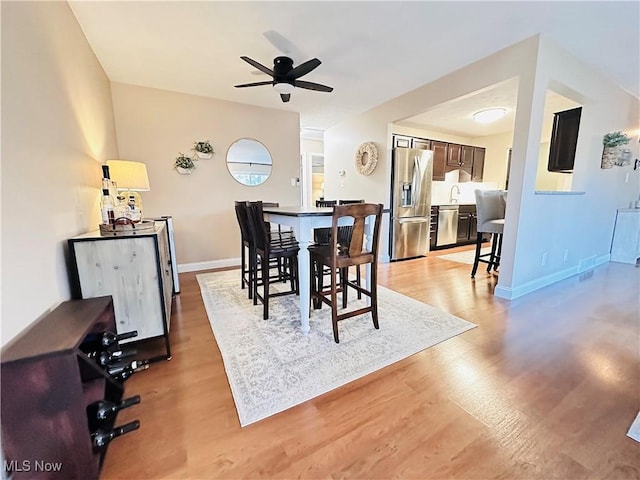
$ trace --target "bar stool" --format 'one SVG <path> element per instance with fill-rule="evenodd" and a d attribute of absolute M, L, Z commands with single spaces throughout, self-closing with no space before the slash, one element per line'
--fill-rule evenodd
<path fill-rule="evenodd" d="M 273 237 L 267 229 L 264 218 L 262 201 L 257 202 L 248 202 L 246 207 L 249 231 L 251 236 L 254 256 L 250 263 L 250 270 L 253 270 L 249 277 L 254 280 L 250 286 L 253 290 L 253 302 L 256 306 L 259 300 L 263 305 L 263 319 L 269 319 L 269 298 L 290 294 L 299 294 L 298 266 L 298 258 L 299 246 L 296 240 L 277 237 Z M 270 291 L 270 283 L 273 278 L 269 272 L 271 260 L 275 260 L 284 267 L 275 278 L 279 280 L 290 281 L 290 290 L 277 292 Z M 262 293 L 258 291 L 258 286 L 263 286 Z M 258 268 L 261 273 L 259 280 L 258 276 Z"/>
<path fill-rule="evenodd" d="M 476 189 L 475 192 L 477 216 L 477 238 L 474 262 L 471 274 L 471 278 L 475 278 L 479 262 L 487 263 L 487 274 L 492 270 L 496 271 L 500 263 L 503 229 L 504 231 L 505 203 L 504 197 L 505 193 L 503 190 L 482 190 Z M 484 232 L 492 235 L 491 253 L 481 254 L 482 241 Z"/>

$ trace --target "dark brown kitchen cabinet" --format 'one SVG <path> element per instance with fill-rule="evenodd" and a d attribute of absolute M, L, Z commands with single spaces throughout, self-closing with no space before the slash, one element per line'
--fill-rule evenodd
<path fill-rule="evenodd" d="M 472 219 L 475 220 L 475 215 L 476 209 L 475 205 L 460 205 L 459 208 L 458 222 L 457 243 L 461 244 L 469 242 L 475 240 L 475 236 L 472 240 L 471 238 L 471 227 Z"/>
<path fill-rule="evenodd" d="M 88 405 L 101 399 L 117 403 L 122 399 L 124 386 L 110 376 L 80 349 L 82 342 L 106 331 L 115 332 L 114 308 L 111 295 L 94 298 L 65 301 L 30 327 L 22 336 L 2 350 L 1 376 L 2 398 L 1 412 L 5 470 L 11 470 L 11 479 L 43 479 L 86 480 L 98 478 L 106 450 L 97 451 L 93 449 L 87 409 Z M 105 429 L 112 428 L 115 419 L 111 419 Z"/>
<path fill-rule="evenodd" d="M 461 165 L 462 145 L 450 143 L 448 144 L 447 159 L 447 165 L 459 168 Z"/>
<path fill-rule="evenodd" d="M 474 148 L 476 147 L 464 145 L 462 146 L 461 159 L 461 165 L 464 166 L 472 166 L 474 161 Z"/>
<path fill-rule="evenodd" d="M 430 249 L 433 250 L 436 245 L 437 234 L 438 212 L 438 206 L 431 206 L 430 211 Z"/>
<path fill-rule="evenodd" d="M 477 239 L 477 211 L 475 205 L 460 205 L 459 208 L 458 225 L 457 244 L 460 245 L 471 243 L 475 243 Z"/>
<path fill-rule="evenodd" d="M 573 171 L 582 107 L 578 107 L 570 110 L 554 113 L 554 120 L 550 146 L 550 150 L 547 170 L 551 172 L 556 172 L 569 173 Z"/>
<path fill-rule="evenodd" d="M 445 179 L 448 145 L 446 142 L 432 141 L 431 144 L 431 148 L 433 152 L 433 177 L 432 177 L 434 181 L 442 181 Z"/>
<path fill-rule="evenodd" d="M 482 182 L 483 178 L 483 174 L 485 155 L 485 148 L 478 147 L 474 147 L 473 152 L 472 181 L 477 182 Z"/>

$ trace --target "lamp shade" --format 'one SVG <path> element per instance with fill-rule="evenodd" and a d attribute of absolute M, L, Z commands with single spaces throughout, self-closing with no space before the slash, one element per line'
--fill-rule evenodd
<path fill-rule="evenodd" d="M 146 165 L 141 162 L 122 160 L 107 160 L 106 163 L 109 167 L 109 171 L 111 179 L 116 182 L 118 190 L 145 191 L 149 191 L 150 189 Z"/>

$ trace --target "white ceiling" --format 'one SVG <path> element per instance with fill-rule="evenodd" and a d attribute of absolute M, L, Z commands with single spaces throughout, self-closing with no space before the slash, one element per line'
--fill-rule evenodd
<path fill-rule="evenodd" d="M 514 131 L 515 117 L 517 100 L 518 80 L 514 78 L 500 83 L 493 86 L 437 106 L 423 113 L 394 123 L 401 125 L 437 131 L 467 137 L 479 137 Z M 581 106 L 574 101 L 548 89 L 545 98 L 545 108 L 543 116 L 543 132 L 550 132 L 554 113 Z M 506 108 L 506 115 L 495 122 L 484 124 L 474 121 L 473 113 L 492 107 Z"/>
<path fill-rule="evenodd" d="M 596 68 L 634 95 L 640 98 L 640 21 L 640 2 L 329 2 L 87 1 L 74 0 L 69 3 L 108 77 L 113 81 L 200 95 L 260 106 L 300 112 L 302 127 L 325 129 L 353 114 L 362 112 L 535 34 L 544 34 L 586 63 Z M 271 68 L 274 56 L 290 55 L 296 65 L 316 56 L 324 63 L 302 79 L 332 86 L 335 91 L 327 93 L 296 89 L 286 105 L 270 86 L 236 89 L 232 85 L 269 79 L 240 59 L 243 54 Z M 464 101 L 473 102 L 472 108 L 481 109 L 482 101 L 513 101 L 513 96 L 496 88 L 438 108 L 438 112 L 452 129 L 459 129 L 453 118 L 463 117 Z"/>

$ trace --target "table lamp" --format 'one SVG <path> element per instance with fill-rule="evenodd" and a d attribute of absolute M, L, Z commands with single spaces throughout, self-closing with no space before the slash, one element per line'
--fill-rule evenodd
<path fill-rule="evenodd" d="M 111 178 L 116 184 L 117 190 L 123 194 L 127 200 L 130 195 L 134 197 L 137 206 L 143 213 L 142 199 L 138 191 L 149 191 L 150 189 L 146 165 L 140 161 L 115 160 L 107 160 L 106 163 L 108 165 Z"/>

